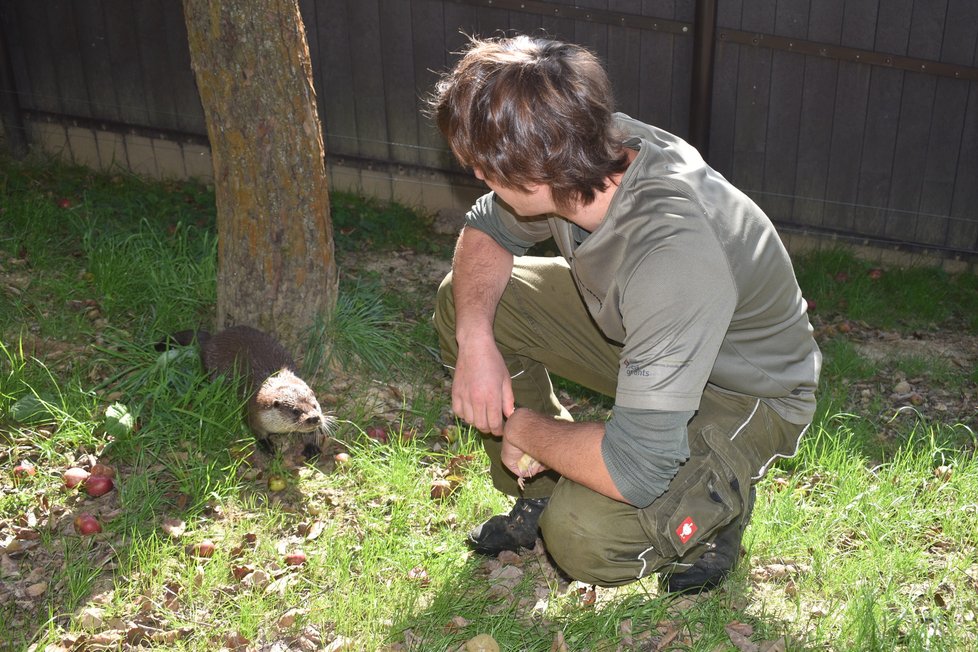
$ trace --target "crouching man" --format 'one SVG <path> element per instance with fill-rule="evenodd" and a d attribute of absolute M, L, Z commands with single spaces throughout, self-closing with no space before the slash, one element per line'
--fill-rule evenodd
<path fill-rule="evenodd" d="M 754 500 L 754 485 L 776 458 L 793 455 L 813 415 L 820 357 L 789 257 L 764 211 L 706 164 L 694 148 L 672 134 L 613 111 L 612 91 L 605 70 L 591 53 L 576 45 L 523 36 L 488 40 L 473 39 L 458 64 L 440 80 L 431 99 L 431 112 L 458 160 L 492 190 L 473 205 L 457 243 L 452 272 L 439 289 L 435 319 L 445 361 L 455 368 L 451 404 L 456 415 L 484 433 L 495 488 L 518 498 L 510 514 L 496 515 L 469 533 L 472 548 L 487 555 L 532 546 L 539 533 L 555 562 L 575 580 L 607 586 L 624 584 L 657 572 L 668 591 L 700 591 L 718 586 L 735 566 Z M 575 423 L 553 393 L 550 372 L 615 398 L 613 413 L 605 422 Z M 553 237 L 561 257 L 525 256 L 530 246 Z"/>

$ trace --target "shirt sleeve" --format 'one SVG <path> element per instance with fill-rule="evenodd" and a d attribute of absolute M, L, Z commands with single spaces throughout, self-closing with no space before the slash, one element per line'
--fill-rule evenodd
<path fill-rule="evenodd" d="M 517 256 L 523 256 L 530 247 L 551 237 L 551 233 L 548 220 L 543 218 L 525 219 L 516 216 L 505 208 L 492 191 L 479 198 L 465 216 L 466 225 L 484 232 L 509 252 Z"/>
<path fill-rule="evenodd" d="M 601 447 L 603 460 L 615 485 L 626 501 L 639 508 L 646 507 L 665 491 L 681 464 L 689 458 L 688 440 L 686 427 L 695 412 L 691 411 L 660 411 L 624 408 L 617 405 L 605 426 L 605 434 Z"/>

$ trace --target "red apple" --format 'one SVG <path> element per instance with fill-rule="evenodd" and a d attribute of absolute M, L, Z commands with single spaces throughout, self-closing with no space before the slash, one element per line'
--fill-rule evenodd
<path fill-rule="evenodd" d="M 66 198 L 61 198 L 57 201 L 57 205 L 62 209 L 66 209 L 71 207 L 71 201 Z"/>
<path fill-rule="evenodd" d="M 334 455 L 334 459 L 336 463 L 341 464 L 347 464 L 350 460 L 350 455 L 345 452 L 339 452 Z"/>
<path fill-rule="evenodd" d="M 810 312 L 814 312 L 816 308 L 816 301 L 813 299 L 808 299 L 806 300 L 807 304 L 807 311 Z"/>
<path fill-rule="evenodd" d="M 63 475 L 64 484 L 69 489 L 74 488 L 88 479 L 91 473 L 79 467 L 71 467 L 66 470 Z"/>
<path fill-rule="evenodd" d="M 285 564 L 289 566 L 298 566 L 303 564 L 308 560 L 306 555 L 302 550 L 297 550 L 285 554 L 284 559 Z"/>
<path fill-rule="evenodd" d="M 106 476 L 96 475 L 90 475 L 85 481 L 83 486 L 87 494 L 93 497 L 98 497 L 107 493 L 113 489 L 114 485 L 112 478 Z"/>
<path fill-rule="evenodd" d="M 33 464 L 27 460 L 23 460 L 16 465 L 13 470 L 14 479 L 20 479 L 35 475 L 36 470 Z"/>
<path fill-rule="evenodd" d="M 82 513 L 75 517 L 74 522 L 74 527 L 77 533 L 83 536 L 95 535 L 103 530 L 98 520 L 92 515 L 88 513 Z"/>
<path fill-rule="evenodd" d="M 387 431 L 385 428 L 378 426 L 371 426 L 366 429 L 367 436 L 382 443 L 387 443 L 389 439 Z"/>
<path fill-rule="evenodd" d="M 192 555 L 199 558 L 208 558 L 212 557 L 216 549 L 215 543 L 209 539 L 205 539 L 198 543 L 190 546 L 188 552 Z"/>
<path fill-rule="evenodd" d="M 883 270 L 879 268 L 873 268 L 868 271 L 868 275 L 870 279 L 875 280 L 879 280 L 883 275 Z"/>

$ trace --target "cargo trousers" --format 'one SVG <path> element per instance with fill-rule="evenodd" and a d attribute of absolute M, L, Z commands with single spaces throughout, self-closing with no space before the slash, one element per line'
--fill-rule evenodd
<path fill-rule="evenodd" d="M 793 456 L 807 426 L 789 423 L 760 399 L 730 392 L 707 385 L 698 408 L 687 427 L 690 455 L 664 492 L 649 507 L 639 508 L 607 497 L 549 471 L 527 480 L 521 493 L 514 476 L 501 462 L 501 438 L 485 435 L 484 442 L 494 486 L 503 493 L 526 498 L 551 498 L 540 520 L 541 534 L 549 553 L 566 574 L 582 582 L 604 586 L 627 584 L 656 571 L 681 572 L 712 546 L 712 540 L 720 529 L 749 519 L 750 489 L 776 458 Z M 494 324 L 495 341 L 511 374 L 516 405 L 564 420 L 573 419 L 554 394 L 550 373 L 609 396 L 615 396 L 621 346 L 606 339 L 587 313 L 564 258 L 516 257 L 512 277 L 498 304 Z M 453 366 L 458 355 L 450 273 L 439 288 L 434 319 L 445 364 Z"/>

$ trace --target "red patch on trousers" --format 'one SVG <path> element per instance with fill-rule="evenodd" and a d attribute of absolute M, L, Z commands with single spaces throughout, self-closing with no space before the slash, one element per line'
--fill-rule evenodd
<path fill-rule="evenodd" d="M 691 517 L 687 517 L 679 526 L 676 531 L 681 543 L 685 544 L 693 535 L 698 529 Z"/>

